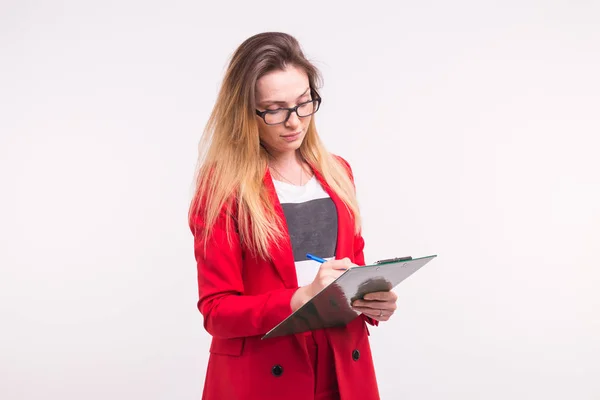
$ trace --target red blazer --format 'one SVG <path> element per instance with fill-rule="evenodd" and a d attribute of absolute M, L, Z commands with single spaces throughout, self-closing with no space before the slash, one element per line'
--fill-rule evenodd
<path fill-rule="evenodd" d="M 203 395 L 205 400 L 265 400 L 270 399 L 303 400 L 312 399 L 314 395 L 314 378 L 302 334 L 261 340 L 261 337 L 291 313 L 290 301 L 298 286 L 292 249 L 289 239 L 280 247 L 273 244 L 271 248 L 272 261 L 266 261 L 252 256 L 241 244 L 236 234 L 230 242 L 225 235 L 226 220 L 233 217 L 223 212 L 213 229 L 213 235 L 205 250 L 201 234 L 195 237 L 195 257 L 197 262 L 199 295 L 198 308 L 204 318 L 204 328 L 212 335 L 212 339 Z M 333 350 L 340 396 L 345 400 L 370 400 L 379 399 L 366 322 L 376 325 L 376 321 L 361 315 L 346 326 L 325 329 Z M 347 257 L 356 264 L 364 266 L 364 241 L 361 235 L 354 235 L 354 220 L 342 201 L 315 170 L 315 176 L 334 201 L 338 214 L 338 231 L 336 259 Z M 286 221 L 268 169 L 263 180 L 279 216 Z M 190 221 L 190 228 L 203 225 L 202 215 L 195 215 Z M 350 166 L 343 160 L 351 177 Z"/>

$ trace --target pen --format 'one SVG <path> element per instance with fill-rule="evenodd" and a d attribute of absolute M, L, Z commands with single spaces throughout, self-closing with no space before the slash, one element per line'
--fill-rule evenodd
<path fill-rule="evenodd" d="M 307 258 L 310 259 L 311 259 L 320 263 L 323 263 L 327 261 L 323 259 L 315 256 L 311 254 L 306 254 Z"/>

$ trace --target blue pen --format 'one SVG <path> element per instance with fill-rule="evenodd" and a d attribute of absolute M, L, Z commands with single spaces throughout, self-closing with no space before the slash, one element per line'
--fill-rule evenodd
<path fill-rule="evenodd" d="M 306 254 L 307 258 L 311 259 L 320 263 L 323 263 L 327 261 L 323 259 L 318 257 L 311 254 Z"/>

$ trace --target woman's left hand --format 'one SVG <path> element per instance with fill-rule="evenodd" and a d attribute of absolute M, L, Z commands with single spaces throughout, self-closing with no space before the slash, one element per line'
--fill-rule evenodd
<path fill-rule="evenodd" d="M 395 311 L 397 307 L 396 305 L 397 295 L 391 291 L 386 291 L 384 292 L 375 292 L 366 294 L 362 300 L 357 300 L 352 303 L 354 309 L 373 319 L 380 321 L 387 321 Z"/>

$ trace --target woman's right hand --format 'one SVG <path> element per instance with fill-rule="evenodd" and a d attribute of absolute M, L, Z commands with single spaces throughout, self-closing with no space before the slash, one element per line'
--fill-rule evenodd
<path fill-rule="evenodd" d="M 332 260 L 322 263 L 316 276 L 312 283 L 308 286 L 310 287 L 309 292 L 311 298 L 313 297 L 347 270 L 355 265 L 351 263 L 348 257 L 338 260 Z"/>
<path fill-rule="evenodd" d="M 294 294 L 291 300 L 291 305 L 292 311 L 295 311 L 317 294 L 324 288 L 336 279 L 348 269 L 355 266 L 348 257 L 337 260 L 332 260 L 322 263 L 316 276 L 312 283 L 306 286 L 300 287 Z"/>

